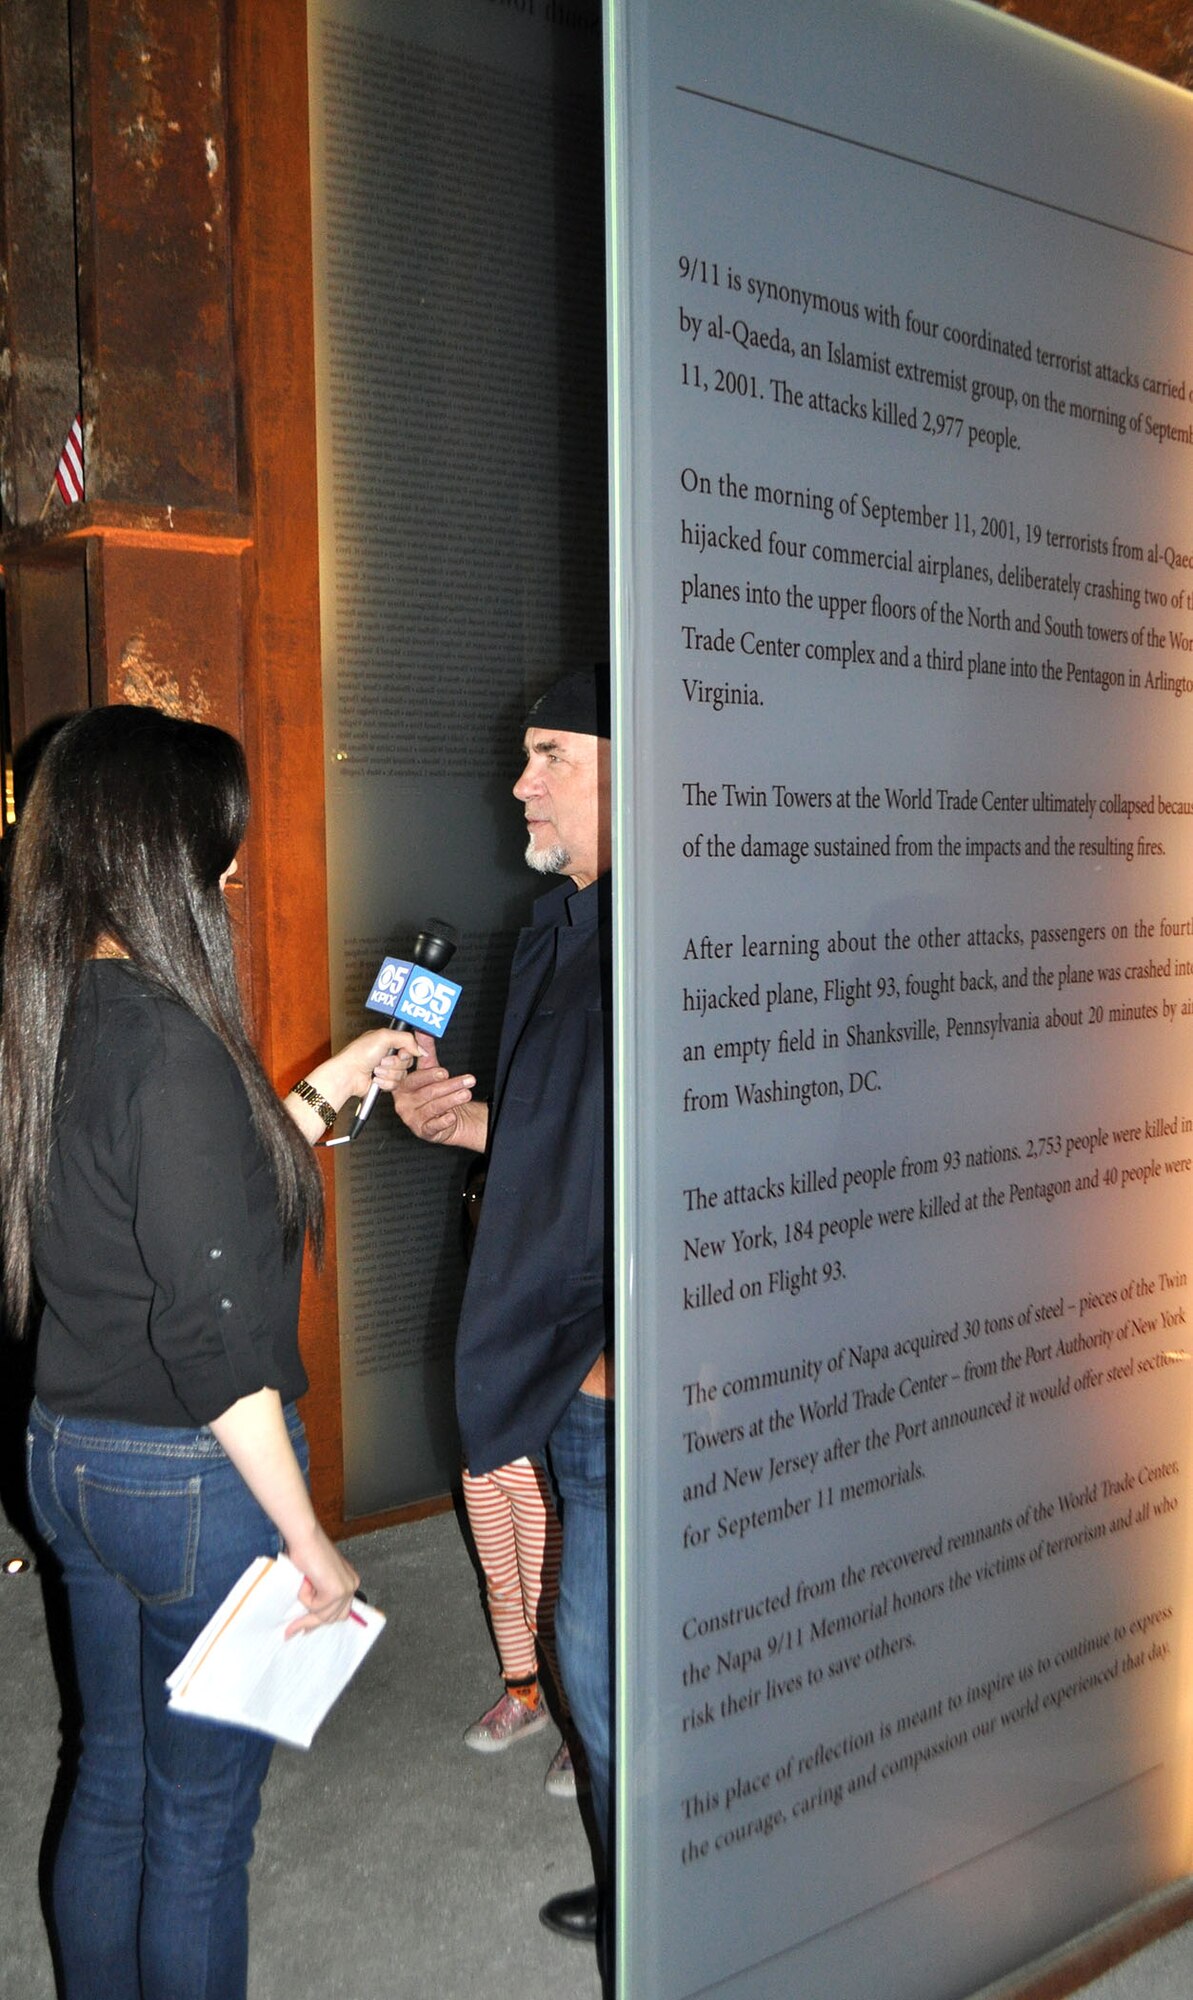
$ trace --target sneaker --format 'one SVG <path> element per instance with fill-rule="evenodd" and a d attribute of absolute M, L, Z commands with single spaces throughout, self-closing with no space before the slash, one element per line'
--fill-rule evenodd
<path fill-rule="evenodd" d="M 571 1799 L 576 1797 L 578 1792 L 585 1792 L 589 1789 L 587 1775 L 581 1752 L 574 1756 L 571 1748 L 565 1738 L 560 1745 L 548 1768 L 544 1783 L 545 1791 L 552 1796 Z"/>
<path fill-rule="evenodd" d="M 576 1776 L 571 1752 L 566 1740 L 561 1742 L 546 1772 L 544 1788 L 549 1795 L 573 1799 L 576 1794 Z"/>
<path fill-rule="evenodd" d="M 464 1742 L 471 1748 L 482 1753 L 494 1753 L 504 1750 L 517 1738 L 537 1733 L 547 1726 L 548 1713 L 542 1700 L 532 1709 L 506 1690 L 494 1706 L 464 1732 Z"/>

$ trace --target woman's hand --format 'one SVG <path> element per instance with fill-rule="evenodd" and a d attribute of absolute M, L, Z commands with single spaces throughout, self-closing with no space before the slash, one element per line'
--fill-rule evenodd
<path fill-rule="evenodd" d="M 418 1065 L 407 1069 L 392 1092 L 395 1113 L 415 1136 L 430 1143 L 454 1145 L 482 1153 L 487 1142 L 488 1106 L 473 1099 L 476 1077 L 466 1074 L 454 1076 L 439 1064 L 435 1043 L 431 1037 L 419 1031 L 414 1036 Z"/>
<path fill-rule="evenodd" d="M 304 1575 L 299 1597 L 307 1611 L 288 1626 L 285 1637 L 348 1617 L 359 1577 L 317 1522 L 306 1482 L 291 1445 L 278 1392 L 266 1387 L 238 1400 L 210 1423 L 210 1429 L 258 1502 L 278 1530 L 290 1558 Z"/>
<path fill-rule="evenodd" d="M 374 1081 L 387 1093 L 392 1093 L 420 1054 L 415 1036 L 406 1028 L 377 1028 L 364 1033 L 306 1073 L 306 1080 L 336 1114 L 351 1097 L 363 1098 Z M 326 1124 L 317 1107 L 292 1092 L 284 1099 L 285 1110 L 312 1145 L 325 1134 Z"/>
<path fill-rule="evenodd" d="M 374 1080 L 387 1092 L 392 1092 L 418 1057 L 419 1051 L 415 1034 L 404 1028 L 381 1028 L 367 1031 L 350 1042 L 309 1075 L 338 1110 L 349 1097 L 363 1097 Z M 325 1076 L 331 1089 L 318 1080 Z"/>
<path fill-rule="evenodd" d="M 287 1554 L 304 1575 L 298 1595 L 307 1615 L 296 1619 L 286 1628 L 286 1638 L 322 1625 L 348 1619 L 360 1576 L 316 1523 L 312 1536 L 287 1544 Z"/>

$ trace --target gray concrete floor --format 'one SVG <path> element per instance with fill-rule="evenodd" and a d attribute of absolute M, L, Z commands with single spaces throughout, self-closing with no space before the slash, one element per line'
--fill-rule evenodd
<path fill-rule="evenodd" d="M 1189 2000 L 1193 1987 L 1193 1926 L 1185 1926 L 1182 1930 L 1172 1933 L 1086 1988 L 1085 1993 L 1100 2000 Z"/>
<path fill-rule="evenodd" d="M 251 2000 L 488 2000 L 505 1993 L 527 2000 L 599 2000 L 593 1954 L 548 1935 L 537 1922 L 537 1908 L 548 1896 L 591 1879 L 586 1842 L 575 1807 L 545 1796 L 541 1782 L 558 1738 L 546 1731 L 498 1756 L 481 1757 L 464 1747 L 460 1732 L 500 1691 L 470 1563 L 454 1518 L 448 1515 L 355 1540 L 351 1550 L 371 1598 L 388 1613 L 391 1625 L 307 1753 L 278 1749 L 267 1787 L 252 1878 Z M 0 1816 L 0 2000 L 53 2000 L 55 1985 L 38 1902 L 37 1854 L 55 1772 L 59 1713 L 38 1578 L 0 1578 L 0 1739 L 5 1763 Z M 1193 1925 L 1162 1940 L 1084 1989 L 1087 2000 L 1189 2000 L 1193 1992 Z M 0 1557 L 20 1545 L 0 1515 Z"/>
<path fill-rule="evenodd" d="M 472 1568 L 453 1515 L 356 1539 L 350 1549 L 370 1599 L 388 1613 L 387 1630 L 306 1753 L 278 1747 L 266 1787 L 251 1880 L 250 2000 L 485 2000 L 505 1992 L 527 2000 L 600 2000 L 593 1951 L 548 1935 L 536 1918 L 544 1899 L 592 1880 L 587 1843 L 576 1806 L 545 1795 L 542 1781 L 559 1739 L 553 1727 L 496 1755 L 480 1756 L 462 1744 L 462 1731 L 501 1691 Z M 37 1853 L 55 1776 L 59 1712 L 38 1578 L 0 1578 L 0 1734 L 5 1766 L 0 1784 L 0 2000 L 52 2000 L 56 1989 L 37 1896 Z M 0 1536 L 0 1557 L 21 1545 L 12 1531 Z"/>

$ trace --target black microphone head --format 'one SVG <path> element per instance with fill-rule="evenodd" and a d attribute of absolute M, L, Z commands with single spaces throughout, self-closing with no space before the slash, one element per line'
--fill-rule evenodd
<path fill-rule="evenodd" d="M 413 962 L 428 970 L 438 971 L 444 969 L 454 955 L 457 944 L 457 932 L 451 924 L 436 918 L 429 920 L 417 937 L 412 954 Z"/>

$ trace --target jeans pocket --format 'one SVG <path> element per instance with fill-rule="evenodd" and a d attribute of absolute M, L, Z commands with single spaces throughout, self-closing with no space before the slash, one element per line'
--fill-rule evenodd
<path fill-rule="evenodd" d="M 52 1547 L 56 1538 L 56 1531 L 50 1524 L 42 1507 L 38 1502 L 35 1481 L 35 1458 L 37 1442 L 32 1428 L 26 1430 L 26 1492 L 34 1524 L 41 1539 L 47 1547 Z"/>
<path fill-rule="evenodd" d="M 201 1519 L 201 1479 L 196 1475 L 171 1479 L 161 1476 L 134 1481 L 102 1477 L 85 1465 L 76 1467 L 79 1524 L 99 1563 L 146 1604 L 164 1605 L 183 1601 L 193 1595 Z"/>

